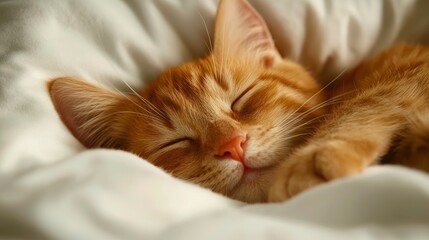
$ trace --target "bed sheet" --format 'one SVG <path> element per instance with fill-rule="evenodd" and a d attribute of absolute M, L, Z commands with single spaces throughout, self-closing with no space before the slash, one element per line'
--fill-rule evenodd
<path fill-rule="evenodd" d="M 427 239 L 429 235 L 429 178 L 417 171 L 391 167 L 376 167 L 357 177 L 333 182 L 309 191 L 289 202 L 280 204 L 246 205 L 226 198 L 199 187 L 174 178 L 132 154 L 113 150 L 87 150 L 68 132 L 59 119 L 48 97 L 45 84 L 48 79 L 63 75 L 73 76 L 120 91 L 128 91 L 127 84 L 136 89 L 150 82 L 164 69 L 205 54 L 209 45 L 212 30 L 217 0 L 108 0 L 59 0 L 34 1 L 16 0 L 0 2 L 0 237 L 14 239 L 202 239 L 346 239 Z M 351 1 L 285 0 L 271 1 L 256 0 L 250 1 L 266 20 L 281 54 L 301 63 L 325 83 L 363 59 L 395 42 L 410 42 L 427 43 L 429 39 L 429 2 L 424 0 L 388 0 L 384 1 L 362 0 Z"/>

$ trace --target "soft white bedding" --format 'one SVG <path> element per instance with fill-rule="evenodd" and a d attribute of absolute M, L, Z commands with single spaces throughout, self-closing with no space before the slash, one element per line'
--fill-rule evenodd
<path fill-rule="evenodd" d="M 416 171 L 390 167 L 374 167 L 360 176 L 330 183 L 307 192 L 287 203 L 246 206 L 196 186 L 178 180 L 131 154 L 112 150 L 85 150 L 69 133 L 57 117 L 46 91 L 45 81 L 56 76 L 70 75 L 127 92 L 126 82 L 134 88 L 140 88 L 168 66 L 175 65 L 204 54 L 209 44 L 204 21 L 211 35 L 217 1 L 201 0 L 108 0 L 62 0 L 24 1 L 0 1 L 0 237 L 13 239 L 301 239 L 429 239 L 429 177 Z M 302 63 L 325 83 L 363 58 L 395 42 L 401 41 L 425 43 L 429 42 L 429 2 L 424 0 L 395 1 L 353 0 L 340 1 L 300 0 L 250 1 L 266 20 L 281 53 Z"/>

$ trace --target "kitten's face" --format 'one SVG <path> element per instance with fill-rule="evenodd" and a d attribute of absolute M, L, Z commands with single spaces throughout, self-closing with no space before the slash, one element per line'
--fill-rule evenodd
<path fill-rule="evenodd" d="M 218 11 L 213 52 L 206 57 L 166 71 L 137 95 L 126 96 L 70 78 L 61 78 L 49 82 L 49 90 L 54 104 L 62 120 L 76 138 L 89 148 L 97 147 L 118 148 L 135 153 L 180 178 L 196 183 L 233 198 L 248 202 L 260 202 L 266 200 L 266 192 L 273 176 L 272 171 L 281 161 L 287 161 L 287 156 L 296 145 L 305 140 L 307 134 L 311 134 L 311 122 L 322 114 L 320 88 L 311 76 L 300 66 L 281 58 L 275 47 L 264 21 L 245 0 L 222 0 Z"/>
<path fill-rule="evenodd" d="M 153 118 L 135 116 L 135 117 L 125 149 L 140 155 L 178 177 L 201 185 L 234 198 L 249 202 L 261 201 L 265 200 L 267 186 L 270 182 L 273 170 L 279 162 L 284 161 L 292 148 L 310 132 L 308 122 L 320 115 L 320 111 L 309 111 L 320 101 L 319 96 L 309 100 L 319 89 L 310 76 L 300 67 L 287 61 L 278 63 L 276 67 L 267 68 L 250 62 L 230 61 L 222 67 L 220 60 L 213 56 L 205 58 L 167 71 L 141 93 L 142 97 L 150 101 L 162 115 L 152 112 Z"/>

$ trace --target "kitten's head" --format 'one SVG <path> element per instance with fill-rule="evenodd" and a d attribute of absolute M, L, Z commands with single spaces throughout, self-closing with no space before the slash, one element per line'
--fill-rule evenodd
<path fill-rule="evenodd" d="M 322 100 L 319 93 L 320 88 L 313 78 L 300 66 L 281 58 L 274 45 L 270 34 L 263 20 L 257 12 L 244 0 L 223 0 L 220 4 L 216 21 L 214 48 L 212 53 L 205 57 L 166 71 L 157 79 L 137 94 L 125 95 L 111 91 L 70 78 L 60 78 L 49 82 L 49 89 L 53 103 L 66 126 L 88 148 L 102 147 L 123 149 L 137 154 L 178 177 L 201 185 L 236 199 L 248 202 L 258 202 L 265 201 L 267 189 L 271 179 L 273 169 L 281 162 L 287 159 L 288 153 L 311 132 L 311 122 L 323 113 L 318 107 Z"/>

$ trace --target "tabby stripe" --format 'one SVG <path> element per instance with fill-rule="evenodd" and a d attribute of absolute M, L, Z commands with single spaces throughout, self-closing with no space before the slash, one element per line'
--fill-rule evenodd
<path fill-rule="evenodd" d="M 260 79 L 263 81 L 274 81 L 280 83 L 285 86 L 299 91 L 303 93 L 307 93 L 312 90 L 303 88 L 300 86 L 291 82 L 287 81 L 283 76 L 273 73 L 265 73 L 260 75 Z"/>

